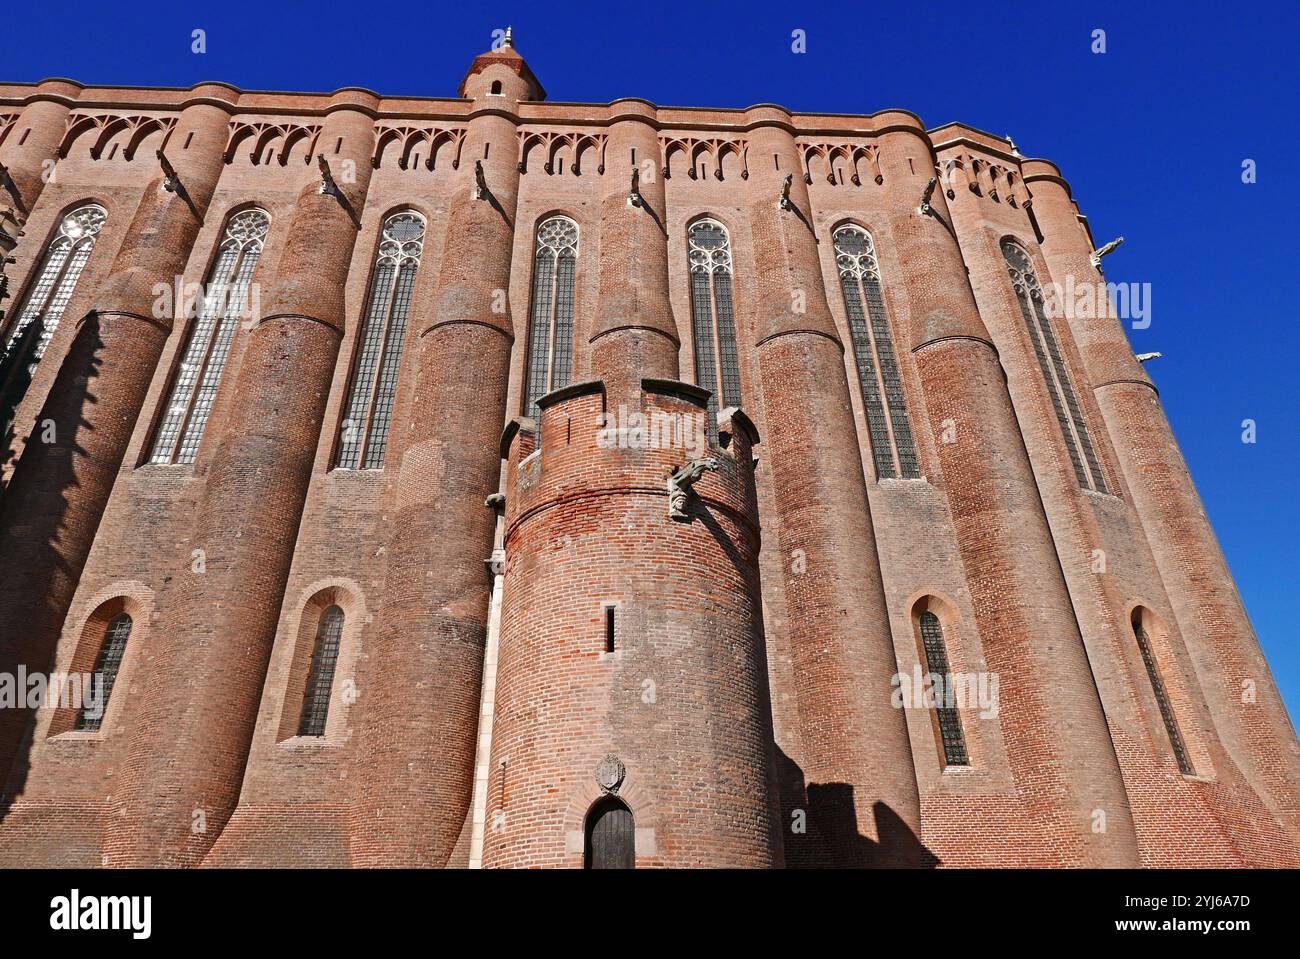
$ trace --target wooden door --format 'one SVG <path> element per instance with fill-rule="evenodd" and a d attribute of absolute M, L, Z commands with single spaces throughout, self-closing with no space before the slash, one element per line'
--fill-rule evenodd
<path fill-rule="evenodd" d="M 635 869 L 635 844 L 633 813 L 621 802 L 612 798 L 603 801 L 592 811 L 588 818 L 586 853 L 586 869 Z"/>

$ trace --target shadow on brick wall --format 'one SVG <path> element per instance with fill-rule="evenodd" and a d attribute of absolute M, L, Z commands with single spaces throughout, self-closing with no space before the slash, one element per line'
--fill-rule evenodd
<path fill-rule="evenodd" d="M 87 555 L 67 536 L 71 496 L 79 486 L 75 468 L 90 455 L 85 445 L 91 426 L 84 413 L 99 401 L 91 387 L 102 364 L 103 343 L 97 315 L 92 312 L 82 323 L 35 422 L 34 432 L 23 452 L 11 482 L 0 501 L 0 670 L 16 676 L 21 663 L 28 673 L 52 670 L 58 638 Z M 28 708 L 0 708 L 0 826 L 6 817 L 13 797 L 23 791 L 29 770 L 34 711 Z M 41 424 L 52 421 L 56 430 L 54 442 L 41 442 Z"/>
<path fill-rule="evenodd" d="M 853 785 L 844 783 L 807 783 L 802 769 L 777 746 L 775 750 L 781 794 L 782 815 L 785 832 L 784 843 L 785 861 L 787 868 L 881 868 L 918 865 L 922 868 L 935 868 L 941 863 L 936 855 L 924 847 L 920 839 L 892 809 L 878 801 L 873 812 L 878 840 L 861 835 L 856 824 Z M 795 831 L 794 825 L 801 817 L 804 832 Z"/>

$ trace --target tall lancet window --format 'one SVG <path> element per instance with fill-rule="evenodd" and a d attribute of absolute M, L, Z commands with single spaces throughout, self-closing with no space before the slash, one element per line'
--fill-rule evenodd
<path fill-rule="evenodd" d="M 321 736 L 325 735 L 328 712 L 344 623 L 344 613 L 338 605 L 331 605 L 324 610 L 321 615 L 306 687 L 298 731 L 299 736 Z"/>
<path fill-rule="evenodd" d="M 350 388 L 346 417 L 342 425 L 342 435 L 335 466 L 346 469 L 377 469 L 383 466 L 390 427 L 413 290 L 422 252 L 426 221 L 419 214 L 407 211 L 390 216 L 384 224 Z"/>
<path fill-rule="evenodd" d="M 902 384 L 884 303 L 878 264 L 871 236 L 861 228 L 847 225 L 835 230 L 833 237 L 838 269 L 859 380 L 863 398 L 877 478 L 920 478 L 920 471 L 914 439 L 910 426 Z"/>
<path fill-rule="evenodd" d="M 946 765 L 956 766 L 970 765 L 959 715 L 956 703 L 953 676 L 950 669 L 940 620 L 934 612 L 927 610 L 920 614 L 919 623 L 928 674 L 942 678 L 942 697 L 937 697 L 935 708 Z"/>
<path fill-rule="evenodd" d="M 732 260 L 727 230 L 712 218 L 695 221 L 689 228 L 688 239 L 696 381 L 697 385 L 710 391 L 709 410 L 711 435 L 716 431 L 717 415 L 720 409 L 741 405 L 741 392 L 732 289 Z"/>
<path fill-rule="evenodd" d="M 87 204 L 65 215 L 47 248 L 6 345 L 10 349 L 19 344 L 26 346 L 22 335 L 31 322 L 41 322 L 42 328 L 34 343 L 28 347 L 27 362 L 35 362 L 41 358 L 60 321 L 106 219 L 106 209 L 96 204 Z"/>
<path fill-rule="evenodd" d="M 97 655 L 92 674 L 99 684 L 98 702 L 83 707 L 77 716 L 74 729 L 94 732 L 102 727 L 103 711 L 107 709 L 134 622 L 128 614 L 118 615 L 109 625 Z"/>
<path fill-rule="evenodd" d="M 527 415 L 535 419 L 539 416 L 537 400 L 549 392 L 569 384 L 573 365 L 574 292 L 579 235 L 577 224 L 565 217 L 557 216 L 546 220 L 537 227 L 528 351 Z"/>
<path fill-rule="evenodd" d="M 150 463 L 194 463 L 205 426 L 217 392 L 236 329 L 247 310 L 252 277 L 260 257 L 269 225 L 269 216 L 261 209 L 247 209 L 230 216 L 217 256 L 204 287 L 198 315 L 191 328 L 181 361 L 172 384 L 167 405 L 155 437 Z"/>
<path fill-rule="evenodd" d="M 1135 610 L 1132 617 L 1132 625 L 1141 656 L 1176 760 L 1181 772 L 1187 775 L 1195 775 L 1195 770 L 1191 762 L 1169 697 L 1147 633 L 1142 623 L 1141 610 Z"/>
<path fill-rule="evenodd" d="M 1026 328 L 1049 393 L 1056 418 L 1063 435 L 1077 481 L 1082 488 L 1107 493 L 1107 487 L 1056 337 L 1045 311 L 1043 293 L 1029 256 L 1025 250 L 1011 240 L 1004 240 L 1001 246 Z"/>

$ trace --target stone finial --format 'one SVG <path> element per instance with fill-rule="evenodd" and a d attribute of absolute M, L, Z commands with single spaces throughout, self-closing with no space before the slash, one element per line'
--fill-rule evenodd
<path fill-rule="evenodd" d="M 502 49 L 513 49 L 513 44 L 512 27 L 508 25 L 506 29 L 504 37 L 502 41 Z"/>
<path fill-rule="evenodd" d="M 669 515 L 671 519 L 689 521 L 690 515 L 685 507 L 695 484 L 707 470 L 718 470 L 720 465 L 715 458 L 699 458 L 690 461 L 675 471 L 667 481 L 667 486 L 669 497 Z"/>

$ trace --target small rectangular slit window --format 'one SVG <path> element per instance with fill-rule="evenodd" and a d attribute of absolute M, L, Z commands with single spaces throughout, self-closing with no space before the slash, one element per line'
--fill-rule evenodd
<path fill-rule="evenodd" d="M 605 652 L 610 653 L 615 652 L 615 607 L 608 605 L 605 609 Z"/>

